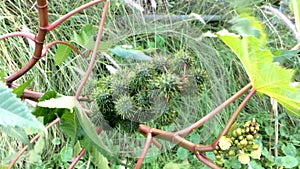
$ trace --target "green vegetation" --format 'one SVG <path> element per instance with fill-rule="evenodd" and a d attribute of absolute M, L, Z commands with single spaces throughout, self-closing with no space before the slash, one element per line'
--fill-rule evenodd
<path fill-rule="evenodd" d="M 279 4 L 275 1 L 222 1 L 217 3 L 213 0 L 195 1 L 157 1 L 156 10 L 150 2 L 141 4 L 143 11 L 123 1 L 111 0 L 95 64 L 91 75 L 81 94 L 89 100 L 78 102 L 73 99 L 77 89 L 88 67 L 91 54 L 96 43 L 98 27 L 104 3 L 97 4 L 76 14 L 53 30 L 46 37 L 45 44 L 55 40 L 64 40 L 79 49 L 80 54 L 61 44 L 52 46 L 46 55 L 27 73 L 15 82 L 21 86 L 13 91 L 19 97 L 25 88 L 45 93 L 36 106 L 27 101 L 23 103 L 17 100 L 15 104 L 20 107 L 25 106 L 26 110 L 18 114 L 17 110 L 5 107 L 14 98 L 2 82 L 0 88 L 0 107 L 1 111 L 0 130 L 0 168 L 5 168 L 27 143 L 29 147 L 15 164 L 15 168 L 68 168 L 79 154 L 83 154 L 74 168 L 121 168 L 121 164 L 125 164 L 132 168 L 136 165 L 144 146 L 146 139 L 139 127 L 140 123 L 169 132 L 184 129 L 203 117 L 250 82 L 258 94 L 249 100 L 234 123 L 218 143 L 216 150 L 205 154 L 219 166 L 225 168 L 247 168 L 249 164 L 254 168 L 300 168 L 300 155 L 297 151 L 300 147 L 300 139 L 299 100 L 300 63 L 298 52 L 288 50 L 297 44 L 296 38 L 279 19 L 265 10 L 262 5 L 274 5 L 290 18 L 300 5 L 296 0 L 292 11 L 283 1 Z M 160 152 L 153 143 L 148 151 L 141 167 L 146 169 L 173 168 L 209 168 L 196 158 L 192 152 L 176 144 L 154 137 L 162 146 Z M 0 35 L 16 31 L 25 30 L 37 33 L 38 17 L 34 1 L 17 1 L 0 1 Z M 0 41 L 0 64 L 2 81 L 25 65 L 33 54 L 34 48 L 26 38 L 12 37 Z M 223 129 L 242 100 L 239 98 L 218 114 L 184 138 L 194 143 L 206 145 L 212 143 Z M 60 0 L 48 3 L 50 23 L 77 7 L 89 1 Z M 60 123 L 45 131 L 45 126 L 57 118 L 60 117 Z M 12 113 L 17 115 L 15 128 L 7 119 Z M 28 144 L 29 140 L 39 131 L 40 137 L 35 144 Z M 242 11 L 246 11 L 260 20 L 247 16 L 236 17 Z M 229 33 L 222 34 L 223 29 L 239 34 L 239 38 Z M 266 95 L 276 99 L 281 105 L 276 106 Z M 296 18 L 296 26 L 299 30 L 299 14 Z M 39 120 L 28 121 L 34 114 Z M 219 38 L 211 37 L 215 32 Z M 102 133 L 97 137 L 95 130 Z M 22 125 L 29 127 L 24 129 Z"/>

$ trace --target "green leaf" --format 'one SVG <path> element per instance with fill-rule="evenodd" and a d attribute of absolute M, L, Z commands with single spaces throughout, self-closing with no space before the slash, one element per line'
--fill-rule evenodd
<path fill-rule="evenodd" d="M 77 119 L 75 114 L 70 112 L 65 112 L 61 117 L 60 125 L 63 132 L 65 134 L 71 139 L 71 145 L 75 145 L 76 142 L 83 137 L 84 133 L 80 124 Z"/>
<path fill-rule="evenodd" d="M 60 145 L 61 143 L 61 139 L 58 137 L 56 137 L 50 142 L 54 145 Z"/>
<path fill-rule="evenodd" d="M 275 160 L 275 161 L 278 166 L 282 166 L 286 168 L 292 168 L 297 166 L 299 162 L 296 160 L 298 159 L 292 156 L 285 156 L 283 157 L 277 157 Z"/>
<path fill-rule="evenodd" d="M 299 56 L 297 55 L 300 50 L 289 50 L 279 49 L 281 50 L 276 50 L 272 52 L 274 56 L 273 61 L 274 62 L 279 62 L 281 64 L 285 63 L 288 60 L 293 59 L 291 58 Z"/>
<path fill-rule="evenodd" d="M 9 136 L 14 138 L 20 141 L 25 144 L 29 145 L 30 143 L 27 135 L 24 129 L 19 127 L 6 127 L 0 126 L 1 131 Z"/>
<path fill-rule="evenodd" d="M 264 33 L 260 33 L 261 36 L 257 37 L 250 33 L 250 35 L 245 35 L 247 31 L 243 32 L 244 36 L 241 37 L 237 35 L 223 31 L 218 33 L 220 38 L 238 57 L 242 63 L 245 69 L 254 89 L 259 93 L 265 94 L 273 98 L 283 105 L 290 114 L 300 117 L 300 86 L 295 83 L 291 83 L 295 71 L 290 69 L 286 69 L 281 67 L 273 62 L 273 55 L 269 49 L 266 44 Z M 258 28 L 255 30 L 259 30 Z"/>
<path fill-rule="evenodd" d="M 127 166 L 121 162 L 113 153 L 111 150 L 111 148 L 108 148 L 98 136 L 95 130 L 95 128 L 94 126 L 83 110 L 79 102 L 77 100 L 76 103 L 76 109 L 75 113 L 82 128 L 84 132 L 86 137 L 83 138 L 85 138 L 82 142 L 83 146 L 87 149 L 89 149 L 92 147 L 94 147 L 111 162 L 113 162 L 119 164 L 121 164 Z"/>
<path fill-rule="evenodd" d="M 178 158 L 182 160 L 187 158 L 189 155 L 189 151 L 187 149 L 180 147 L 178 148 L 176 153 Z"/>
<path fill-rule="evenodd" d="M 59 65 L 66 60 L 67 57 L 70 53 L 72 49 L 69 46 L 61 44 L 56 45 L 58 46 L 56 51 L 55 52 L 54 59 L 55 65 Z"/>
<path fill-rule="evenodd" d="M 37 129 L 41 131 L 45 131 L 45 127 L 31 114 L 27 106 L 21 102 L 21 100 L 16 97 L 6 85 L 1 82 L 0 83 L 0 114 L 1 112 L 0 125 L 1 125 L 5 127 L 19 127 L 23 128 L 25 127 Z"/>
<path fill-rule="evenodd" d="M 72 160 L 72 147 L 67 145 L 65 146 L 61 149 L 60 154 L 61 159 L 63 162 L 67 162 Z"/>
<path fill-rule="evenodd" d="M 127 49 L 122 48 L 118 46 L 115 47 L 111 49 L 109 49 L 109 51 L 118 56 L 122 58 L 129 59 L 140 60 L 147 61 L 151 60 L 151 57 L 147 55 L 143 52 L 139 50 Z"/>
<path fill-rule="evenodd" d="M 74 32 L 73 38 L 72 42 L 73 42 L 79 45 L 84 48 L 89 50 L 93 50 L 95 45 L 95 40 L 97 33 L 97 28 L 90 24 L 87 25 L 81 29 L 79 33 Z M 100 44 L 98 48 L 98 51 L 106 51 L 114 44 L 110 41 L 105 41 L 107 42 L 100 42 Z"/>
<path fill-rule="evenodd" d="M 61 96 L 63 97 L 53 98 L 52 98 L 48 100 L 43 101 L 38 103 L 37 106 L 41 107 L 52 108 L 64 109 L 68 109 L 72 111 L 75 106 L 75 102 L 76 100 L 74 96 Z"/>
<path fill-rule="evenodd" d="M 181 163 L 177 163 L 171 162 L 167 163 L 163 168 L 164 169 L 185 169 L 190 167 L 191 165 L 187 162 L 189 161 L 185 161 Z"/>
<path fill-rule="evenodd" d="M 252 160 L 251 159 L 250 164 L 253 169 L 265 169 L 260 165 L 262 164 L 255 162 L 257 161 Z"/>
<path fill-rule="evenodd" d="M 91 152 L 92 158 L 92 160 L 91 160 L 94 164 L 96 166 L 99 168 L 104 169 L 110 169 L 109 165 L 108 167 L 108 162 L 106 158 L 99 152 L 96 150 L 98 149 L 92 148 Z"/>
<path fill-rule="evenodd" d="M 287 145 L 283 145 L 281 148 L 281 149 L 285 155 L 294 156 L 298 155 L 297 154 L 297 149 L 296 148 L 293 144 L 289 144 Z"/>
<path fill-rule="evenodd" d="M 29 86 L 33 79 L 32 77 L 31 79 L 27 81 L 18 87 L 14 89 L 13 88 L 13 93 L 17 95 L 17 97 L 21 97 L 23 95 L 24 91 L 26 88 L 27 87 Z"/>
<path fill-rule="evenodd" d="M 52 108 L 36 106 L 32 113 L 33 114 L 37 117 L 44 117 L 44 124 L 51 122 L 58 117 L 60 117 L 65 113 L 71 112 L 70 111 L 70 109 L 58 108 Z M 38 100 L 41 102 L 43 102 L 57 97 L 59 95 L 54 91 L 48 91 Z M 44 102 L 43 104 L 45 104 Z"/>
<path fill-rule="evenodd" d="M 41 155 L 45 146 L 45 141 L 44 136 L 43 136 L 39 138 L 35 144 L 33 149 L 29 151 L 28 156 L 28 163 L 31 164 L 41 162 Z"/>

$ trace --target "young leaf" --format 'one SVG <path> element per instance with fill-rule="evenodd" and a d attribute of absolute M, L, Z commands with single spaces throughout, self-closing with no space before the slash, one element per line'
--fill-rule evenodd
<path fill-rule="evenodd" d="M 33 79 L 32 77 L 31 79 L 27 81 L 18 87 L 14 89 L 13 88 L 13 93 L 17 95 L 17 97 L 21 97 L 24 92 L 24 91 L 26 88 L 27 87 L 28 87 Z"/>
<path fill-rule="evenodd" d="M 275 161 L 278 166 L 282 166 L 286 168 L 292 168 L 298 166 L 299 163 L 296 157 L 292 156 L 285 156 L 281 157 L 277 157 L 275 160 Z"/>
<path fill-rule="evenodd" d="M 66 108 L 51 108 L 47 107 L 47 105 L 51 99 L 55 99 L 58 95 L 55 91 L 48 91 L 39 99 L 40 103 L 45 104 L 46 107 L 42 107 L 37 105 L 33 112 L 31 113 L 33 114 L 37 117 L 38 117 L 42 116 L 44 119 L 44 124 L 51 122 L 58 117 L 60 117 L 64 114 L 70 112 L 71 110 Z M 43 102 L 48 101 L 45 103 Z M 51 106 L 53 107 L 53 105 Z"/>
<path fill-rule="evenodd" d="M 75 101 L 76 101 L 75 97 L 71 96 L 61 96 L 63 97 L 53 98 L 52 98 L 48 100 L 43 101 L 38 103 L 37 106 L 41 107 L 54 108 L 64 109 L 68 109 L 72 111 L 75 106 Z"/>
<path fill-rule="evenodd" d="M 242 63 L 251 81 L 253 87 L 257 92 L 265 94 L 273 98 L 283 105 L 290 114 L 300 117 L 300 85 L 291 85 L 291 81 L 293 77 L 295 71 L 290 69 L 286 69 L 281 67 L 273 62 L 273 55 L 269 49 L 266 44 L 265 36 L 254 37 L 252 34 L 241 37 L 231 33 L 227 33 L 223 31 L 219 35 L 220 39 L 236 54 Z M 261 32 L 260 34 L 262 35 L 265 33 Z"/>
<path fill-rule="evenodd" d="M 55 65 L 59 65 L 66 60 L 67 56 L 70 54 L 71 50 L 71 48 L 69 46 L 61 44 L 56 45 L 58 46 L 56 51 L 55 52 L 54 59 Z"/>
<path fill-rule="evenodd" d="M 143 52 L 139 50 L 129 49 L 125 49 L 118 46 L 115 47 L 111 49 L 109 49 L 109 51 L 118 56 L 122 58 L 129 59 L 140 60 L 147 61 L 151 60 L 151 57 L 147 55 Z"/>
<path fill-rule="evenodd" d="M 95 37 L 97 33 L 97 28 L 90 24 L 87 25 L 81 29 L 79 33 L 74 32 L 73 38 L 72 42 L 73 42 L 79 45 L 84 48 L 89 50 L 93 50 L 93 49 L 95 45 Z M 110 41 L 105 41 L 107 42 L 100 42 L 100 44 L 98 50 L 101 51 L 106 51 L 114 44 Z"/>
<path fill-rule="evenodd" d="M 108 162 L 106 158 L 98 151 L 96 150 L 98 149 L 92 148 L 91 150 L 92 160 L 91 160 L 94 164 L 96 166 L 99 168 L 104 169 L 110 169 L 109 165 L 108 167 Z"/>
<path fill-rule="evenodd" d="M 22 103 L 20 99 L 16 98 L 16 96 L 12 93 L 10 89 L 8 89 L 6 85 L 1 82 L 0 83 L 0 114 L 1 112 L 0 125 L 1 125 L 5 127 L 21 127 L 21 128 L 25 127 L 32 128 L 40 130 L 45 131 L 45 127 L 32 115 L 26 105 Z"/>

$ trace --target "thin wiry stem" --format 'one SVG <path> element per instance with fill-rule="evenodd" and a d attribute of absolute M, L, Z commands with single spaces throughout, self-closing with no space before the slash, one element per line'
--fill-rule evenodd
<path fill-rule="evenodd" d="M 270 6 L 264 6 L 262 7 L 268 10 L 274 14 L 282 20 L 287 27 L 291 30 L 295 37 L 298 43 L 300 43 L 300 37 L 299 33 L 296 29 L 295 25 L 281 12 L 277 9 Z"/>
<path fill-rule="evenodd" d="M 11 32 L 13 33 L 8 33 L 0 36 L 0 40 L 1 40 L 12 37 L 19 36 L 27 38 L 33 41 L 35 41 L 35 35 L 31 33 L 27 32 Z"/>
<path fill-rule="evenodd" d="M 190 133 L 195 129 L 196 129 L 202 125 L 208 120 L 218 113 L 234 101 L 251 88 L 252 86 L 253 85 L 249 84 L 247 85 L 231 97 L 228 99 L 215 109 L 198 121 L 190 126 L 177 132 L 177 134 L 184 137 L 185 136 Z"/>
<path fill-rule="evenodd" d="M 45 46 L 42 52 L 42 56 L 46 56 L 46 54 L 51 46 L 58 44 L 62 44 L 67 46 L 69 47 L 75 52 L 79 55 L 81 55 L 83 57 L 87 57 L 87 56 L 81 53 L 76 47 L 69 43 L 68 42 L 56 40 L 56 41 L 51 42 L 46 45 Z"/>
<path fill-rule="evenodd" d="M 86 150 L 87 149 L 82 149 L 80 152 L 75 158 L 72 162 L 70 166 L 69 165 L 68 169 L 73 169 L 82 156 L 85 154 Z"/>
<path fill-rule="evenodd" d="M 242 109 L 246 104 L 249 100 L 256 92 L 255 90 L 251 90 L 250 93 L 249 93 L 238 107 L 229 120 L 221 133 L 213 143 L 212 146 L 215 147 L 217 145 L 220 138 L 225 135 L 235 120 L 240 112 L 241 112 Z"/>
<path fill-rule="evenodd" d="M 204 157 L 204 155 L 199 153 L 195 153 L 195 155 L 199 161 L 200 161 L 209 167 L 213 169 L 222 169 L 219 167 L 208 159 Z"/>
<path fill-rule="evenodd" d="M 147 133 L 146 142 L 144 146 L 143 150 L 137 163 L 135 167 L 135 169 L 139 169 L 141 166 L 143 161 L 150 146 L 152 142 L 152 136 L 151 132 L 149 133 Z"/>
<path fill-rule="evenodd" d="M 29 146 L 27 145 L 23 147 L 14 158 L 10 163 L 8 167 L 8 169 L 11 169 L 16 162 L 25 151 L 26 151 Z M 50 123 L 46 126 L 46 130 L 47 130 L 56 124 L 60 121 L 60 118 L 56 118 L 55 120 Z M 30 140 L 30 142 L 31 144 L 35 142 L 41 135 L 40 133 L 36 135 Z"/>
<path fill-rule="evenodd" d="M 95 44 L 92 55 L 92 57 L 85 75 L 82 80 L 81 83 L 78 88 L 75 95 L 75 97 L 77 100 L 79 96 L 81 91 L 83 88 L 91 73 L 96 59 L 98 49 L 100 42 L 100 41 L 102 34 L 104 24 L 109 4 L 109 1 L 106 1 L 102 14 L 102 17 L 100 22 L 99 27 Z"/>
<path fill-rule="evenodd" d="M 72 16 L 77 13 L 80 12 L 80 11 L 90 7 L 103 1 L 105 0 L 95 0 L 93 1 L 92 1 L 81 6 L 75 9 L 58 19 L 52 23 L 48 26 L 45 28 L 49 31 L 53 30 L 54 29 L 59 25 Z"/>

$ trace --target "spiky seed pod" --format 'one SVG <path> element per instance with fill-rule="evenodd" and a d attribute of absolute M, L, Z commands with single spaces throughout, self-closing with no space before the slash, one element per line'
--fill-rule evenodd
<path fill-rule="evenodd" d="M 170 64 L 167 58 L 163 57 L 155 57 L 151 60 L 152 70 L 158 74 L 161 74 L 166 73 L 170 66 Z"/>
<path fill-rule="evenodd" d="M 187 65 L 185 66 L 189 67 L 193 66 L 195 61 L 193 57 L 191 57 L 191 53 L 181 50 L 175 53 L 175 59 L 176 57 L 175 62 L 178 64 L 175 64 L 175 66 L 180 67 L 184 66 L 182 65 Z"/>
<path fill-rule="evenodd" d="M 134 98 L 135 101 L 138 107 L 141 107 L 143 109 L 150 109 L 151 105 L 151 103 L 149 95 L 150 94 L 146 91 L 141 91 L 135 95 Z"/>
<path fill-rule="evenodd" d="M 196 69 L 194 72 L 194 79 L 195 79 L 197 84 L 200 85 L 202 84 L 203 85 L 205 81 L 208 77 L 207 72 L 205 70 L 201 69 Z"/>
<path fill-rule="evenodd" d="M 118 119 L 122 118 L 116 113 L 115 106 L 113 102 L 112 95 L 107 91 L 102 91 L 98 96 L 96 100 L 100 111 L 102 113 L 104 120 L 106 120 L 109 126 L 114 127 L 118 124 Z M 97 119 L 102 116 L 96 115 L 94 115 L 92 119 L 92 121 L 96 122 L 97 121 L 104 121 L 100 119 L 101 120 Z"/>
<path fill-rule="evenodd" d="M 162 113 L 158 118 L 154 120 L 154 124 L 155 123 L 161 126 L 166 126 L 172 124 L 178 116 L 178 112 L 169 107 L 166 107 L 164 111 Z"/>
<path fill-rule="evenodd" d="M 134 113 L 134 105 L 133 100 L 130 96 L 126 95 L 121 95 L 123 96 L 119 96 L 121 97 L 115 101 L 115 107 L 118 114 L 124 119 L 133 119 L 135 114 Z"/>
<path fill-rule="evenodd" d="M 168 97 L 176 96 L 180 90 L 179 89 L 178 77 L 176 75 L 167 73 L 168 74 L 163 74 L 156 79 L 155 78 L 154 84 L 156 89 L 160 90 L 162 92 Z"/>
<path fill-rule="evenodd" d="M 118 127 L 121 132 L 123 131 L 124 132 L 131 134 L 135 133 L 138 129 L 139 125 L 139 123 L 134 121 L 126 120 L 122 120 L 119 122 L 119 126 Z"/>
<path fill-rule="evenodd" d="M 141 90 L 147 90 L 148 88 L 149 81 L 153 78 L 153 71 L 147 68 L 144 69 L 140 70 L 139 69 L 136 73 L 134 78 L 130 81 L 129 88 L 131 95 L 133 95 Z"/>

